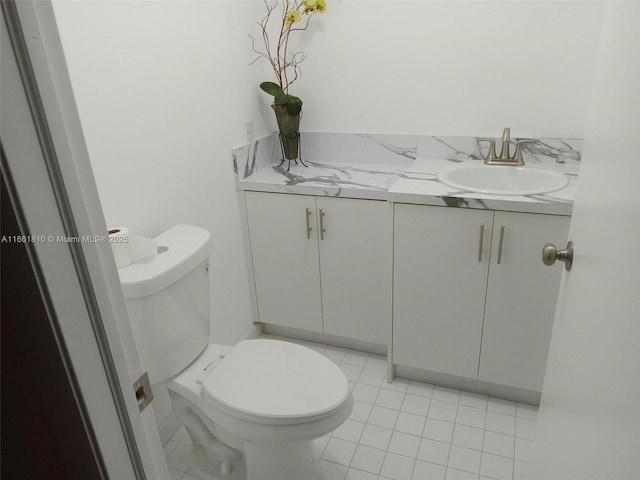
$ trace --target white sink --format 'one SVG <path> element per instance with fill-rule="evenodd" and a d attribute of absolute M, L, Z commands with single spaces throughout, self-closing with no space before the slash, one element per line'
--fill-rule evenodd
<path fill-rule="evenodd" d="M 477 162 L 466 162 L 440 170 L 437 176 L 439 181 L 457 189 L 487 194 L 508 195 L 525 195 L 549 193 L 564 188 L 568 183 L 567 177 L 560 172 L 527 167 L 492 165 L 487 165 Z"/>

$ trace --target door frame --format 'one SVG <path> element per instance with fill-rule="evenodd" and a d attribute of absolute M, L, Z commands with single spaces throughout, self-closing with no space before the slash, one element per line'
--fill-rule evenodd
<path fill-rule="evenodd" d="M 152 407 L 140 412 L 133 384 L 143 373 L 135 346 L 117 271 L 108 239 L 107 229 L 84 139 L 51 3 L 40 0 L 2 0 L 2 129 L 0 133 L 2 156 L 2 173 L 23 236 L 19 240 L 25 245 L 63 362 L 102 478 L 133 479 L 168 479 L 168 473 Z"/>

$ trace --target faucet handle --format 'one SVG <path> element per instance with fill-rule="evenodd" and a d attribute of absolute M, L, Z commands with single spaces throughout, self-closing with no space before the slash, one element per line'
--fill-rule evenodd
<path fill-rule="evenodd" d="M 525 138 L 523 139 L 519 139 L 517 140 L 516 149 L 513 158 L 513 160 L 517 162 L 518 165 L 524 165 L 524 161 L 522 156 L 522 152 L 523 146 L 524 145 L 531 143 L 535 143 L 536 141 L 535 139 L 531 139 Z"/>
<path fill-rule="evenodd" d="M 477 142 L 486 141 L 490 143 L 489 151 L 484 161 L 484 162 L 488 164 L 488 163 L 497 159 L 495 148 L 495 140 L 491 138 L 479 138 L 478 137 Z"/>

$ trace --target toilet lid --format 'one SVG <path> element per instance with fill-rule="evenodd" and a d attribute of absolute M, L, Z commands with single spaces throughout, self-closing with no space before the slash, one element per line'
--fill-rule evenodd
<path fill-rule="evenodd" d="M 309 422 L 328 415 L 341 407 L 349 395 L 348 381 L 342 371 L 326 357 L 306 347 L 292 343 L 274 340 L 258 339 L 239 342 L 227 356 L 203 382 L 202 391 L 205 398 L 229 415 L 259 423 L 280 424 Z"/>

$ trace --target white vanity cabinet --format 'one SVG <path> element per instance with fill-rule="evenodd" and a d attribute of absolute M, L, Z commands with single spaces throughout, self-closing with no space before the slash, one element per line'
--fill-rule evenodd
<path fill-rule="evenodd" d="M 563 247 L 567 242 L 570 218 L 565 216 L 503 212 L 495 212 L 493 227 L 493 237 L 484 318 L 481 352 L 478 379 L 491 382 L 539 392 L 542 387 L 563 265 L 560 261 L 550 267 L 544 265 L 541 258 L 543 244 L 550 242 Z M 502 251 L 500 256 L 500 239 L 502 235 Z"/>
<path fill-rule="evenodd" d="M 383 201 L 320 197 L 246 191 L 245 195 L 258 313 L 261 322 L 319 332 L 386 345 L 389 331 L 391 266 L 387 241 L 389 225 L 387 203 Z"/>
<path fill-rule="evenodd" d="M 567 240 L 569 217 L 401 204 L 394 206 L 393 362 L 401 365 L 535 391 L 541 390 L 561 272 L 561 266 L 545 267 L 540 259 L 543 243 L 552 242 L 562 246 Z"/>

